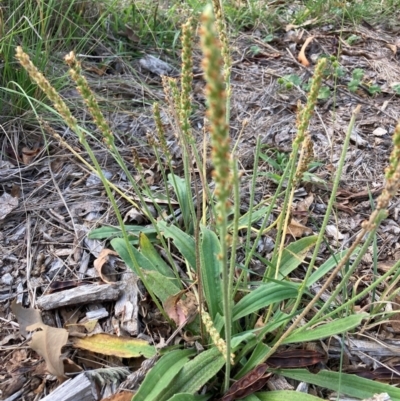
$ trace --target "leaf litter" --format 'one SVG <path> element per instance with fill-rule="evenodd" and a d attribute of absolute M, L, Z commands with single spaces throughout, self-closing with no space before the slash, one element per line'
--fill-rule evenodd
<path fill-rule="evenodd" d="M 3 123 L 20 147 L 14 151 L 4 139 L 6 159 L 1 161 L 0 181 L 3 185 L 0 197 L 1 220 L 0 245 L 1 262 L 0 306 L 1 348 L 0 389 L 3 399 L 17 394 L 29 401 L 60 388 L 48 373 L 62 381 L 67 375 L 61 358 L 71 358 L 76 365 L 102 377 L 107 375 L 102 369 L 127 369 L 121 355 L 105 352 L 105 345 L 96 348 L 90 339 L 103 338 L 117 342 L 133 334 L 148 349 L 165 342 L 172 333 L 171 328 L 149 300 L 139 282 L 130 303 L 129 312 L 121 305 L 117 314 L 112 299 L 118 301 L 131 290 L 122 286 L 115 298 L 85 298 L 85 290 L 106 281 L 111 286 L 134 276 L 122 263 L 116 262 L 107 273 L 94 262 L 108 252 L 103 241 L 87 239 L 87 233 L 99 224 L 114 226 L 116 222 L 102 187 L 84 166 L 53 140 L 49 140 L 45 154 L 42 136 L 27 126 L 21 130 L 13 119 Z M 335 94 L 319 100 L 317 112 L 310 125 L 315 158 L 323 163 L 297 195 L 293 207 L 295 217 L 290 224 L 289 236 L 298 238 L 318 231 L 317 221 L 323 216 L 329 192 L 329 182 L 334 173 L 351 111 L 357 104 L 362 104 L 362 114 L 354 131 L 338 193 L 336 211 L 328 227 L 327 237 L 336 250 L 345 248 L 361 222 L 371 211 L 369 196 L 375 197 L 382 188 L 384 170 L 391 145 L 390 136 L 400 113 L 400 98 L 395 91 L 400 71 L 398 60 L 399 43 L 393 34 L 360 26 L 355 29 L 342 30 L 342 34 L 359 38 L 353 45 L 343 40 L 333 26 L 306 29 L 311 21 L 277 34 L 271 42 L 264 42 L 260 31 L 238 35 L 232 42 L 234 65 L 232 72 L 231 133 L 233 142 L 237 141 L 237 154 L 244 176 L 241 193 L 243 209 L 248 208 L 250 186 L 245 173 L 253 167 L 255 142 L 260 136 L 266 154 L 289 153 L 294 135 L 297 101 L 305 101 L 307 83 L 319 54 L 336 54 L 339 40 L 342 46 L 340 61 L 344 74 L 339 80 Z M 93 89 L 99 87 L 119 97 L 119 108 L 108 115 L 112 129 L 121 136 L 122 154 L 129 166 L 131 161 L 130 147 L 135 148 L 143 160 L 155 160 L 146 144 L 146 134 L 155 130 L 150 107 L 132 107 L 132 97 L 145 102 L 163 101 L 160 77 L 148 72 L 140 61 L 134 62 L 135 76 L 124 67 L 118 75 L 88 68 L 85 73 Z M 379 334 L 371 330 L 362 341 L 351 335 L 344 346 L 345 358 L 344 368 L 363 367 L 361 374 L 376 378 L 392 378 L 398 367 L 394 362 L 391 370 L 380 365 L 400 353 L 400 342 L 397 338 L 398 326 L 396 313 Z M 400 258 L 397 231 L 400 206 L 397 198 L 390 208 L 388 218 L 379 232 L 381 243 L 378 265 L 384 270 Z M 131 374 L 125 382 L 126 374 L 107 382 L 103 389 L 134 388 L 154 363 L 151 352 L 143 354 L 147 359 L 129 365 Z M 135 198 L 120 168 L 112 162 L 105 147 L 94 141 L 93 146 L 99 161 L 115 185 Z M 197 107 L 192 120 L 195 134 L 201 139 L 203 131 L 204 96 L 199 54 L 196 53 L 194 100 Z M 73 288 L 59 290 L 60 300 L 68 290 L 73 300 L 48 309 L 42 299 L 47 296 L 53 283 L 63 283 L 73 281 Z M 274 187 L 272 181 L 260 174 L 254 188 L 257 200 L 270 195 Z M 343 349 L 341 340 L 334 338 L 324 345 L 334 365 Z M 179 324 L 190 314 L 177 299 L 171 302 L 171 313 Z M 132 206 L 120 198 L 119 207 L 127 223 L 136 221 L 141 211 L 132 212 Z M 180 156 L 171 124 L 165 119 L 165 128 L 169 134 L 169 143 L 179 170 Z M 155 192 L 163 188 L 154 164 L 150 162 L 151 184 Z M 69 342 L 66 327 L 82 325 L 81 335 Z M 360 271 L 365 280 L 373 277 L 368 255 Z M 350 80 L 355 69 L 363 69 L 363 78 L 355 83 Z M 67 131 L 64 136 L 73 147 L 80 149 L 77 139 Z M 288 79 L 297 81 L 290 89 L 283 87 L 278 81 Z M 62 94 L 72 99 L 76 95 L 73 88 L 65 88 Z M 268 163 L 261 163 L 260 170 L 267 173 L 273 171 Z M 72 349 L 72 344 L 89 344 L 84 354 L 81 348 Z M 264 246 L 262 256 L 268 259 L 272 247 Z M 32 350 L 20 348 L 29 337 Z M 255 44 L 261 51 L 254 55 L 248 49 Z M 380 86 L 380 93 L 371 94 L 371 85 Z M 332 83 L 326 82 L 327 93 L 334 94 Z M 322 245 L 321 261 L 329 254 Z M 184 335 L 179 332 L 175 341 L 184 342 Z M 74 288 L 80 289 L 82 296 L 77 299 Z M 20 187 L 19 193 L 10 190 L 13 186 Z M 273 234 L 268 234 L 266 239 L 273 243 Z M 55 130 L 63 133 L 65 128 L 55 126 Z M 88 318 L 89 313 L 104 317 Z M 148 53 L 146 60 L 155 59 Z"/>

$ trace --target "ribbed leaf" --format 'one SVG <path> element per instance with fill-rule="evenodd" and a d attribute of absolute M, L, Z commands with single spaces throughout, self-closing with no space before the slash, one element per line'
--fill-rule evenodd
<path fill-rule="evenodd" d="M 187 188 L 186 185 L 185 179 L 175 175 L 168 174 L 168 181 L 173 187 L 178 199 L 179 204 L 185 224 L 188 224 L 190 221 L 190 202 L 193 202 L 191 195 L 191 188 Z M 188 229 L 190 227 L 185 227 Z"/>
<path fill-rule="evenodd" d="M 265 284 L 261 285 L 257 289 L 253 290 L 238 302 L 233 309 L 233 320 L 237 320 L 245 316 L 258 311 L 261 309 L 274 303 L 278 303 L 284 300 L 297 297 L 298 286 L 292 283 L 286 282 L 279 283 L 275 282 L 270 282 Z"/>
<path fill-rule="evenodd" d="M 173 225 L 168 225 L 165 221 L 160 221 L 158 224 L 159 228 L 163 233 L 166 238 L 171 238 L 174 242 L 175 245 L 192 268 L 194 269 L 196 268 L 195 245 L 194 238 L 181 230 L 177 227 Z"/>
<path fill-rule="evenodd" d="M 325 388 L 342 393 L 348 396 L 355 397 L 361 399 L 370 398 L 375 394 L 388 393 L 392 401 L 400 401 L 400 389 L 387 384 L 380 383 L 353 375 L 343 373 L 327 371 L 323 370 L 316 374 L 311 373 L 305 369 L 286 369 L 277 371 L 286 377 L 316 385 Z M 288 399 L 297 399 L 297 397 L 292 398 L 285 398 Z"/>
<path fill-rule="evenodd" d="M 285 401 L 289 400 L 302 401 L 323 401 L 323 399 L 309 394 L 296 391 L 284 390 L 278 390 L 280 391 L 262 392 L 254 393 L 260 401 Z M 243 400 L 248 401 L 247 398 Z"/>
<path fill-rule="evenodd" d="M 309 250 L 315 245 L 318 236 L 310 236 L 308 237 L 302 238 L 292 243 L 285 248 L 282 255 L 280 263 L 279 272 L 279 277 L 284 278 L 290 274 L 294 270 L 303 262 Z M 278 257 L 278 255 L 271 261 L 272 265 L 276 265 Z"/>
<path fill-rule="evenodd" d="M 121 227 L 105 226 L 93 230 L 88 234 L 88 238 L 93 239 L 110 239 L 116 237 L 121 237 L 122 235 Z M 152 239 L 153 241 L 156 237 L 157 232 L 154 227 L 148 227 L 133 225 L 124 226 L 128 234 L 130 241 L 138 242 L 139 237 L 139 233 L 142 232 Z"/>
<path fill-rule="evenodd" d="M 174 394 L 185 393 L 193 394 L 218 373 L 225 363 L 225 359 L 217 348 L 215 347 L 201 353 L 185 365 L 178 374 L 174 380 L 162 396 L 157 399 L 157 401 L 168 401 Z"/>
<path fill-rule="evenodd" d="M 218 312 L 221 316 L 223 313 L 221 280 L 220 264 L 221 264 L 217 256 L 220 252 L 220 244 L 217 235 L 203 226 L 201 226 L 201 271 L 202 283 L 209 313 L 213 320 Z"/>
<path fill-rule="evenodd" d="M 156 271 L 145 271 L 145 269 L 142 273 L 146 279 L 147 284 L 151 289 L 154 293 L 161 301 L 164 304 L 167 299 L 179 293 L 180 288 L 175 285 L 175 280 L 172 280 L 159 273 Z"/>
<path fill-rule="evenodd" d="M 370 315 L 366 313 L 359 313 L 361 314 L 356 314 L 346 317 L 337 319 L 326 324 L 317 327 L 312 329 L 304 330 L 299 329 L 288 336 L 283 342 L 283 344 L 292 343 L 302 342 L 306 342 L 325 338 L 334 335 L 342 333 L 347 332 L 359 326 L 362 320 L 367 318 Z"/>
<path fill-rule="evenodd" d="M 167 353 L 163 356 L 160 359 L 151 370 L 147 373 L 145 378 L 134 397 L 134 401 L 154 401 L 165 389 L 188 361 L 190 356 L 195 353 L 191 350 L 174 350 Z"/>
<path fill-rule="evenodd" d="M 120 238 L 116 238 L 111 241 L 111 244 L 114 249 L 127 265 L 132 270 L 138 274 L 140 274 L 136 270 L 136 268 L 132 260 L 128 251 L 127 245 L 124 239 Z M 133 246 L 129 245 L 130 249 L 134 255 L 137 261 L 139 266 L 144 270 L 156 270 L 155 266 Z"/>
<path fill-rule="evenodd" d="M 347 254 L 348 250 L 344 250 L 346 251 L 338 252 L 337 254 L 333 255 L 316 270 L 309 278 L 307 282 L 307 287 L 308 287 L 315 283 L 323 277 L 327 275 L 329 271 L 336 267 L 340 260 Z M 357 255 L 361 247 L 357 247 L 353 252 L 353 256 Z"/>
<path fill-rule="evenodd" d="M 181 394 L 177 394 L 171 397 L 168 401 L 205 401 L 210 399 L 210 396 L 204 395 L 194 395 L 187 393 L 179 393 Z"/>
<path fill-rule="evenodd" d="M 170 266 L 166 263 L 153 246 L 151 242 L 148 238 L 144 233 L 140 233 L 139 242 L 140 247 L 140 251 L 153 265 L 156 270 L 163 275 L 170 278 L 174 279 L 174 283 L 179 286 L 175 276 Z"/>

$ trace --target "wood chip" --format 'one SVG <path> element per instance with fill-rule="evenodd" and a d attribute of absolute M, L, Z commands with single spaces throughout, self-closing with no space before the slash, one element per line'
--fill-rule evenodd
<path fill-rule="evenodd" d="M 85 304 L 95 302 L 110 301 L 117 300 L 121 293 L 121 283 L 111 283 L 113 284 L 96 285 L 98 284 L 80 286 L 67 290 L 43 296 L 37 300 L 37 306 L 44 310 L 49 310 L 70 305 Z"/>

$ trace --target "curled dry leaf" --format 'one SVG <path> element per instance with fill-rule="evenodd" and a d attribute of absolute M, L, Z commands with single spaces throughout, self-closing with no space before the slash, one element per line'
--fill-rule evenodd
<path fill-rule="evenodd" d="M 289 224 L 288 229 L 288 233 L 294 237 L 295 238 L 300 238 L 305 234 L 312 234 L 312 230 L 308 227 L 305 226 L 299 222 L 292 218 Z"/>
<path fill-rule="evenodd" d="M 106 263 L 110 261 L 110 255 L 113 256 L 119 256 L 116 252 L 109 249 L 103 249 L 100 253 L 98 257 L 94 262 L 94 266 L 97 272 L 100 277 L 105 283 L 110 284 L 112 283 L 103 271 L 103 268 Z"/>
<path fill-rule="evenodd" d="M 183 290 L 177 294 L 166 299 L 164 306 L 165 311 L 172 320 L 179 326 L 188 322 L 194 317 L 197 311 L 197 302 L 194 294 L 185 290 Z M 185 300 L 181 297 L 186 293 Z"/>
<path fill-rule="evenodd" d="M 27 165 L 31 164 L 38 154 L 40 153 L 41 149 L 42 148 L 37 148 L 31 149 L 27 147 L 23 147 L 22 150 L 22 159 L 23 163 Z"/>
<path fill-rule="evenodd" d="M 314 36 L 309 36 L 311 37 L 307 38 L 302 47 L 300 51 L 298 56 L 298 60 L 303 66 L 308 67 L 310 64 L 305 54 L 305 51 L 307 47 L 312 41 L 314 38 Z"/>
<path fill-rule="evenodd" d="M 59 381 L 64 381 L 66 378 L 64 374 L 64 366 L 61 357 L 61 349 L 67 342 L 68 338 L 68 334 L 67 330 L 59 328 L 54 328 L 41 323 L 36 323 L 27 327 L 27 330 L 32 331 L 39 329 L 41 331 L 35 331 L 32 336 L 32 340 L 29 345 L 34 350 L 41 356 L 44 358 L 48 372 L 53 375 L 57 376 Z"/>

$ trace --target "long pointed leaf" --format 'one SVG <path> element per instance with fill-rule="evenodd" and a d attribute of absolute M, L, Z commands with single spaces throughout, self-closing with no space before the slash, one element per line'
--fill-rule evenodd
<path fill-rule="evenodd" d="M 217 235 L 203 226 L 201 226 L 201 273 L 202 283 L 209 312 L 213 320 L 218 312 L 221 315 L 223 315 L 222 296 L 221 277 L 220 268 L 221 264 L 217 256 L 220 252 L 220 244 Z"/>
<path fill-rule="evenodd" d="M 288 282 L 279 283 L 275 282 L 270 282 L 261 286 L 252 291 L 239 301 L 233 308 L 233 321 L 237 320 L 245 316 L 258 311 L 261 309 L 274 303 L 278 303 L 284 300 L 297 297 L 298 286 Z"/>
<path fill-rule="evenodd" d="M 294 270 L 303 262 L 309 250 L 315 245 L 318 236 L 310 236 L 308 237 L 302 238 L 294 242 L 289 245 L 283 250 L 283 254 L 281 260 L 279 270 L 279 277 L 284 278 L 290 274 Z M 276 266 L 278 256 L 276 256 L 271 263 Z"/>
<path fill-rule="evenodd" d="M 174 279 L 174 283 L 179 286 L 175 276 L 171 268 L 163 259 L 156 250 L 148 238 L 144 233 L 140 233 L 139 241 L 140 249 L 141 253 L 151 262 L 157 271 L 167 277 Z"/>
<path fill-rule="evenodd" d="M 323 401 L 323 399 L 309 394 L 296 391 L 284 390 L 278 390 L 280 391 L 262 392 L 254 393 L 260 401 L 284 401 L 288 400 L 303 401 Z"/>
<path fill-rule="evenodd" d="M 316 340 L 325 338 L 334 335 L 350 331 L 360 325 L 361 321 L 367 318 L 370 315 L 366 313 L 361 313 L 338 319 L 315 328 L 306 330 L 302 330 L 300 329 L 289 335 L 283 342 L 283 344 L 291 343 L 304 342 Z"/>
<path fill-rule="evenodd" d="M 193 394 L 218 373 L 225 363 L 225 359 L 217 348 L 214 347 L 201 353 L 185 365 L 178 374 L 173 382 L 166 391 L 157 401 L 168 401 L 173 395 L 181 393 L 188 393 Z"/>
<path fill-rule="evenodd" d="M 173 350 L 164 355 L 147 374 L 145 378 L 134 397 L 134 401 L 155 401 L 159 395 L 163 392 L 182 368 L 188 361 L 190 356 L 194 353 L 192 350 Z"/>
<path fill-rule="evenodd" d="M 400 401 L 400 389 L 387 384 L 380 383 L 353 375 L 344 373 L 327 371 L 323 370 L 316 374 L 311 373 L 305 369 L 287 369 L 285 370 L 278 370 L 278 372 L 286 377 L 301 381 L 302 381 L 345 394 L 349 396 L 361 399 L 370 398 L 375 394 L 384 393 L 388 393 L 392 401 Z"/>
<path fill-rule="evenodd" d="M 196 268 L 195 245 L 194 238 L 181 230 L 177 227 L 173 225 L 168 225 L 165 221 L 160 221 L 158 224 L 159 228 L 163 233 L 166 238 L 172 238 L 176 247 L 178 248 L 181 253 L 188 262 L 190 266 L 194 269 Z"/>

